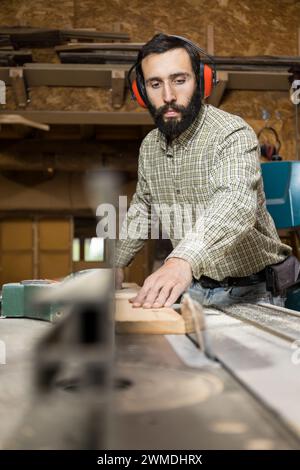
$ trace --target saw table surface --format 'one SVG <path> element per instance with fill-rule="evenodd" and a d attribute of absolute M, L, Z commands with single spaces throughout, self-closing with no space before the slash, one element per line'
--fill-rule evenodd
<path fill-rule="evenodd" d="M 208 332 L 212 347 L 221 361 L 217 362 L 208 359 L 195 345 L 193 336 L 179 335 L 117 335 L 115 352 L 116 360 L 116 385 L 114 395 L 115 420 L 111 449 L 300 449 L 299 440 L 295 428 L 287 425 L 278 410 L 270 410 L 273 393 L 267 390 L 261 374 L 259 382 L 265 388 L 264 393 L 254 388 L 255 376 L 261 371 L 268 372 L 270 380 L 279 381 L 278 370 L 270 368 L 269 356 L 273 345 L 268 332 L 257 330 L 254 326 L 213 309 L 207 309 Z M 7 439 L 14 435 L 14 430 L 21 421 L 32 397 L 32 381 L 34 344 L 53 326 L 46 322 L 24 319 L 1 319 L 0 324 L 0 335 L 7 347 L 7 364 L 0 366 L 0 385 L 2 393 L 0 404 L 0 448 L 5 448 Z M 269 351 L 266 358 L 261 351 L 255 356 L 245 338 L 245 327 L 256 330 L 260 340 L 260 347 Z M 274 351 L 280 355 L 277 343 Z M 247 383 L 248 376 L 253 379 L 251 384 Z M 277 337 L 276 341 L 285 341 Z"/>
<path fill-rule="evenodd" d="M 118 416 L 115 425 L 116 432 L 114 448 L 139 449 L 285 449 L 298 448 L 297 440 L 277 420 L 272 414 L 223 368 L 203 358 L 203 354 L 194 346 L 193 356 L 198 358 L 198 367 L 190 367 L 181 359 L 170 344 L 180 343 L 179 349 L 191 349 L 189 338 L 185 337 L 184 345 L 180 336 L 165 337 L 161 336 L 132 336 L 117 336 L 117 361 L 118 375 L 127 386 L 117 391 Z"/>

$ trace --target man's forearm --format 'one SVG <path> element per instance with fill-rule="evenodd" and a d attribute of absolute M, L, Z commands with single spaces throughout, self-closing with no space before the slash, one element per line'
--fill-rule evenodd
<path fill-rule="evenodd" d="M 150 206 L 139 193 L 135 193 L 128 211 L 123 222 L 119 238 L 116 243 L 115 256 L 115 267 L 125 267 L 131 262 L 134 257 L 142 248 L 149 235 L 151 219 Z"/>

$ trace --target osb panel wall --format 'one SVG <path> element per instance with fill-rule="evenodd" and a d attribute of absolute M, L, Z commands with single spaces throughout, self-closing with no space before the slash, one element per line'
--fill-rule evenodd
<path fill-rule="evenodd" d="M 129 33 L 132 41 L 147 41 L 155 32 L 162 31 L 175 34 L 186 35 L 205 47 L 206 37 L 206 27 L 209 23 L 215 26 L 215 54 L 220 55 L 246 55 L 265 54 L 290 55 L 297 54 L 297 31 L 300 21 L 300 2 L 296 0 L 151 0 L 126 0 L 63 0 L 1 0 L 0 21 L 2 25 L 20 25 L 42 27 L 65 28 L 95 28 L 101 31 L 111 31 L 114 25 L 119 24 L 125 32 Z"/>
<path fill-rule="evenodd" d="M 168 33 L 185 35 L 206 48 L 206 28 L 208 24 L 214 25 L 214 46 L 216 55 L 297 55 L 297 32 L 300 25 L 300 2 L 296 0 L 154 0 L 126 0 L 47 0 L 1 0 L 0 21 L 2 25 L 20 25 L 61 28 L 95 28 L 99 31 L 112 31 L 119 25 L 123 31 L 129 33 L 132 41 L 142 42 L 148 40 L 155 32 L 164 31 Z M 282 141 L 281 153 L 287 160 L 295 157 L 295 142 L 294 109 L 286 92 L 271 92 L 235 91 L 226 94 L 221 108 L 241 116 L 249 122 L 257 132 L 263 125 L 270 125 L 275 127 Z M 59 88 L 49 88 L 32 88 L 28 109 L 41 110 L 93 110 L 112 111 L 110 90 Z M 52 50 L 34 50 L 34 60 L 54 63 L 57 59 Z M 128 97 L 120 111 L 141 110 Z M 6 109 L 16 109 L 9 90 Z M 262 119 L 263 110 L 267 111 L 270 117 L 267 122 Z"/>
<path fill-rule="evenodd" d="M 154 33 L 163 31 L 168 33 L 186 35 L 191 39 L 197 41 L 205 47 L 206 37 L 206 27 L 209 23 L 215 26 L 215 54 L 220 55 L 254 55 L 259 54 L 292 55 L 297 53 L 297 31 L 300 21 L 300 2 L 296 0 L 154 0 L 150 2 L 146 0 L 101 0 L 76 0 L 75 22 L 77 28 L 84 27 L 95 27 L 99 30 L 108 31 L 112 23 L 120 22 L 124 30 L 130 34 L 132 41 L 147 41 Z"/>
<path fill-rule="evenodd" d="M 257 134 L 264 126 L 273 127 L 277 132 L 281 142 L 280 155 L 286 160 L 293 160 L 296 156 L 296 146 L 295 107 L 288 98 L 287 93 L 270 91 L 266 92 L 246 91 L 241 91 L 231 91 L 226 93 L 220 108 L 231 113 L 239 115 L 247 121 L 253 128 Z M 269 132 L 265 132 L 260 139 L 261 143 L 265 143 L 267 138 L 269 143 L 277 145 L 275 136 Z"/>
<path fill-rule="evenodd" d="M 74 25 L 74 0 L 1 0 L 0 17 L 1 26 L 27 26 L 60 29 L 72 28 Z"/>

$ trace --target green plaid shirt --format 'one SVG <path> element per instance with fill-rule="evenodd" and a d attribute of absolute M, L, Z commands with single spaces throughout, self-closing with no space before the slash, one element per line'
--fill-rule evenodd
<path fill-rule="evenodd" d="M 258 272 L 268 265 L 282 261 L 291 252 L 291 248 L 280 241 L 272 219 L 266 208 L 265 197 L 260 169 L 258 143 L 254 131 L 243 119 L 209 105 L 203 104 L 195 121 L 189 128 L 168 145 L 164 135 L 157 129 L 152 130 L 143 140 L 140 149 L 137 187 L 128 212 L 123 227 L 134 221 L 138 211 L 131 211 L 132 207 L 137 207 L 149 220 L 152 204 L 157 208 L 162 221 L 166 208 L 175 204 L 179 207 L 192 207 L 192 230 L 185 231 L 182 237 L 175 237 L 175 217 L 171 218 L 167 232 L 172 242 L 173 250 L 167 259 L 173 257 L 182 258 L 190 263 L 194 276 L 197 280 L 203 275 L 220 281 L 227 277 L 242 277 Z M 127 266 L 142 247 L 147 236 L 143 235 L 134 239 L 123 235 L 116 245 L 115 265 L 119 267 Z M 197 207 L 202 210 L 200 217 Z"/>

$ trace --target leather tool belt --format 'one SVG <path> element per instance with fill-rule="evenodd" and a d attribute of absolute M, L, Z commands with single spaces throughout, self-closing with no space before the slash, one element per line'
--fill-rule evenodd
<path fill-rule="evenodd" d="M 273 265 L 268 266 L 259 272 L 245 277 L 228 277 L 221 281 L 214 280 L 206 276 L 201 276 L 199 282 L 203 288 L 215 288 L 220 287 L 227 288 L 235 286 L 243 286 L 254 285 L 265 281 L 267 290 L 271 291 L 272 295 L 277 296 L 285 293 L 286 289 L 296 284 L 300 273 L 300 262 L 295 256 L 291 255 L 281 262 Z"/>

